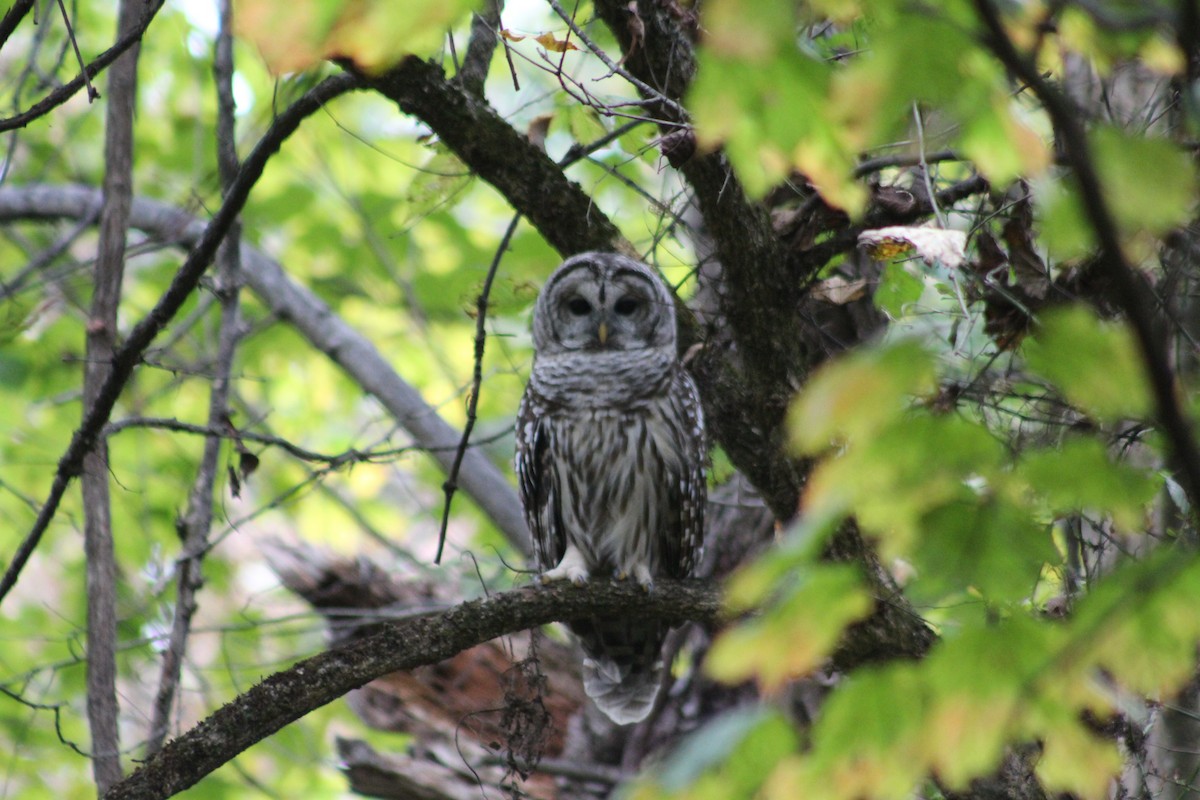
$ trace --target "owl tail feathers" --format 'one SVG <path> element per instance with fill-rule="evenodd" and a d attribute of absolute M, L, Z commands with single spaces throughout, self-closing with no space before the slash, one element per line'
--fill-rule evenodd
<path fill-rule="evenodd" d="M 585 658 L 582 665 L 582 674 L 585 693 L 591 698 L 598 708 L 614 722 L 622 725 L 640 722 L 650 714 L 659 691 L 662 675 L 662 662 L 658 661 L 651 665 L 618 664 L 616 660 L 600 655 Z"/>

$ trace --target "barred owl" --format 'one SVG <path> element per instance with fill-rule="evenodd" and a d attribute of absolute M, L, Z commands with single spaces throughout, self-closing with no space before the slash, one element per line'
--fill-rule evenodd
<path fill-rule="evenodd" d="M 567 579 L 579 585 L 592 578 L 633 579 L 649 590 L 655 577 L 688 577 L 697 559 L 703 528 L 706 448 L 702 413 L 695 385 L 677 358 L 674 307 L 670 291 L 648 266 L 614 253 L 584 253 L 568 259 L 549 277 L 536 303 L 533 324 L 535 358 L 516 424 L 516 466 L 525 513 L 533 537 L 544 582 Z M 662 679 L 661 648 L 670 627 L 657 620 L 638 618 L 593 618 L 570 623 L 584 653 L 583 688 L 601 710 L 620 725 L 640 721 L 650 713 Z"/>

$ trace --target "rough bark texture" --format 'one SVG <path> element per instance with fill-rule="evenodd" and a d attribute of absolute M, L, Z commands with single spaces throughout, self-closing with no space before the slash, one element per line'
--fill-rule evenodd
<path fill-rule="evenodd" d="M 91 310 L 88 321 L 84 384 L 84 417 L 90 414 L 112 369 L 117 340 L 117 323 L 124 269 L 126 236 L 132 193 L 133 148 L 133 123 L 136 106 L 139 44 L 134 44 L 114 63 L 108 74 L 108 102 L 105 126 L 105 172 L 102 209 L 99 221 L 100 233 Z M 101 440 L 83 458 L 82 489 L 85 515 L 84 542 L 87 565 L 87 707 L 92 740 L 94 778 L 101 793 L 122 777 L 116 681 L 117 613 L 117 575 L 111 519 L 107 444 Z M 132 0 L 121 0 L 118 15 L 118 38 L 136 32 L 139 21 L 138 4 Z"/>

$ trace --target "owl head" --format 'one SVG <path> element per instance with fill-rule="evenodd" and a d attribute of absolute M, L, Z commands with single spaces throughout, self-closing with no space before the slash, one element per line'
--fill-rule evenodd
<path fill-rule="evenodd" d="M 533 330 L 535 347 L 539 353 L 550 354 L 571 351 L 622 351 L 666 348 L 673 350 L 677 341 L 673 297 L 661 279 L 646 264 L 616 253 L 586 252 L 572 257 L 563 262 L 547 280 L 538 298 L 534 313 Z"/>

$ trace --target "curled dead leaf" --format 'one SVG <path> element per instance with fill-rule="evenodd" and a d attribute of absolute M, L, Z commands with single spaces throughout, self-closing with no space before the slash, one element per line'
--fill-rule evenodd
<path fill-rule="evenodd" d="M 836 305 L 844 305 L 859 299 L 863 297 L 866 291 L 867 281 L 863 279 L 849 281 L 839 276 L 835 276 L 816 283 L 810 291 L 811 297 Z"/>

